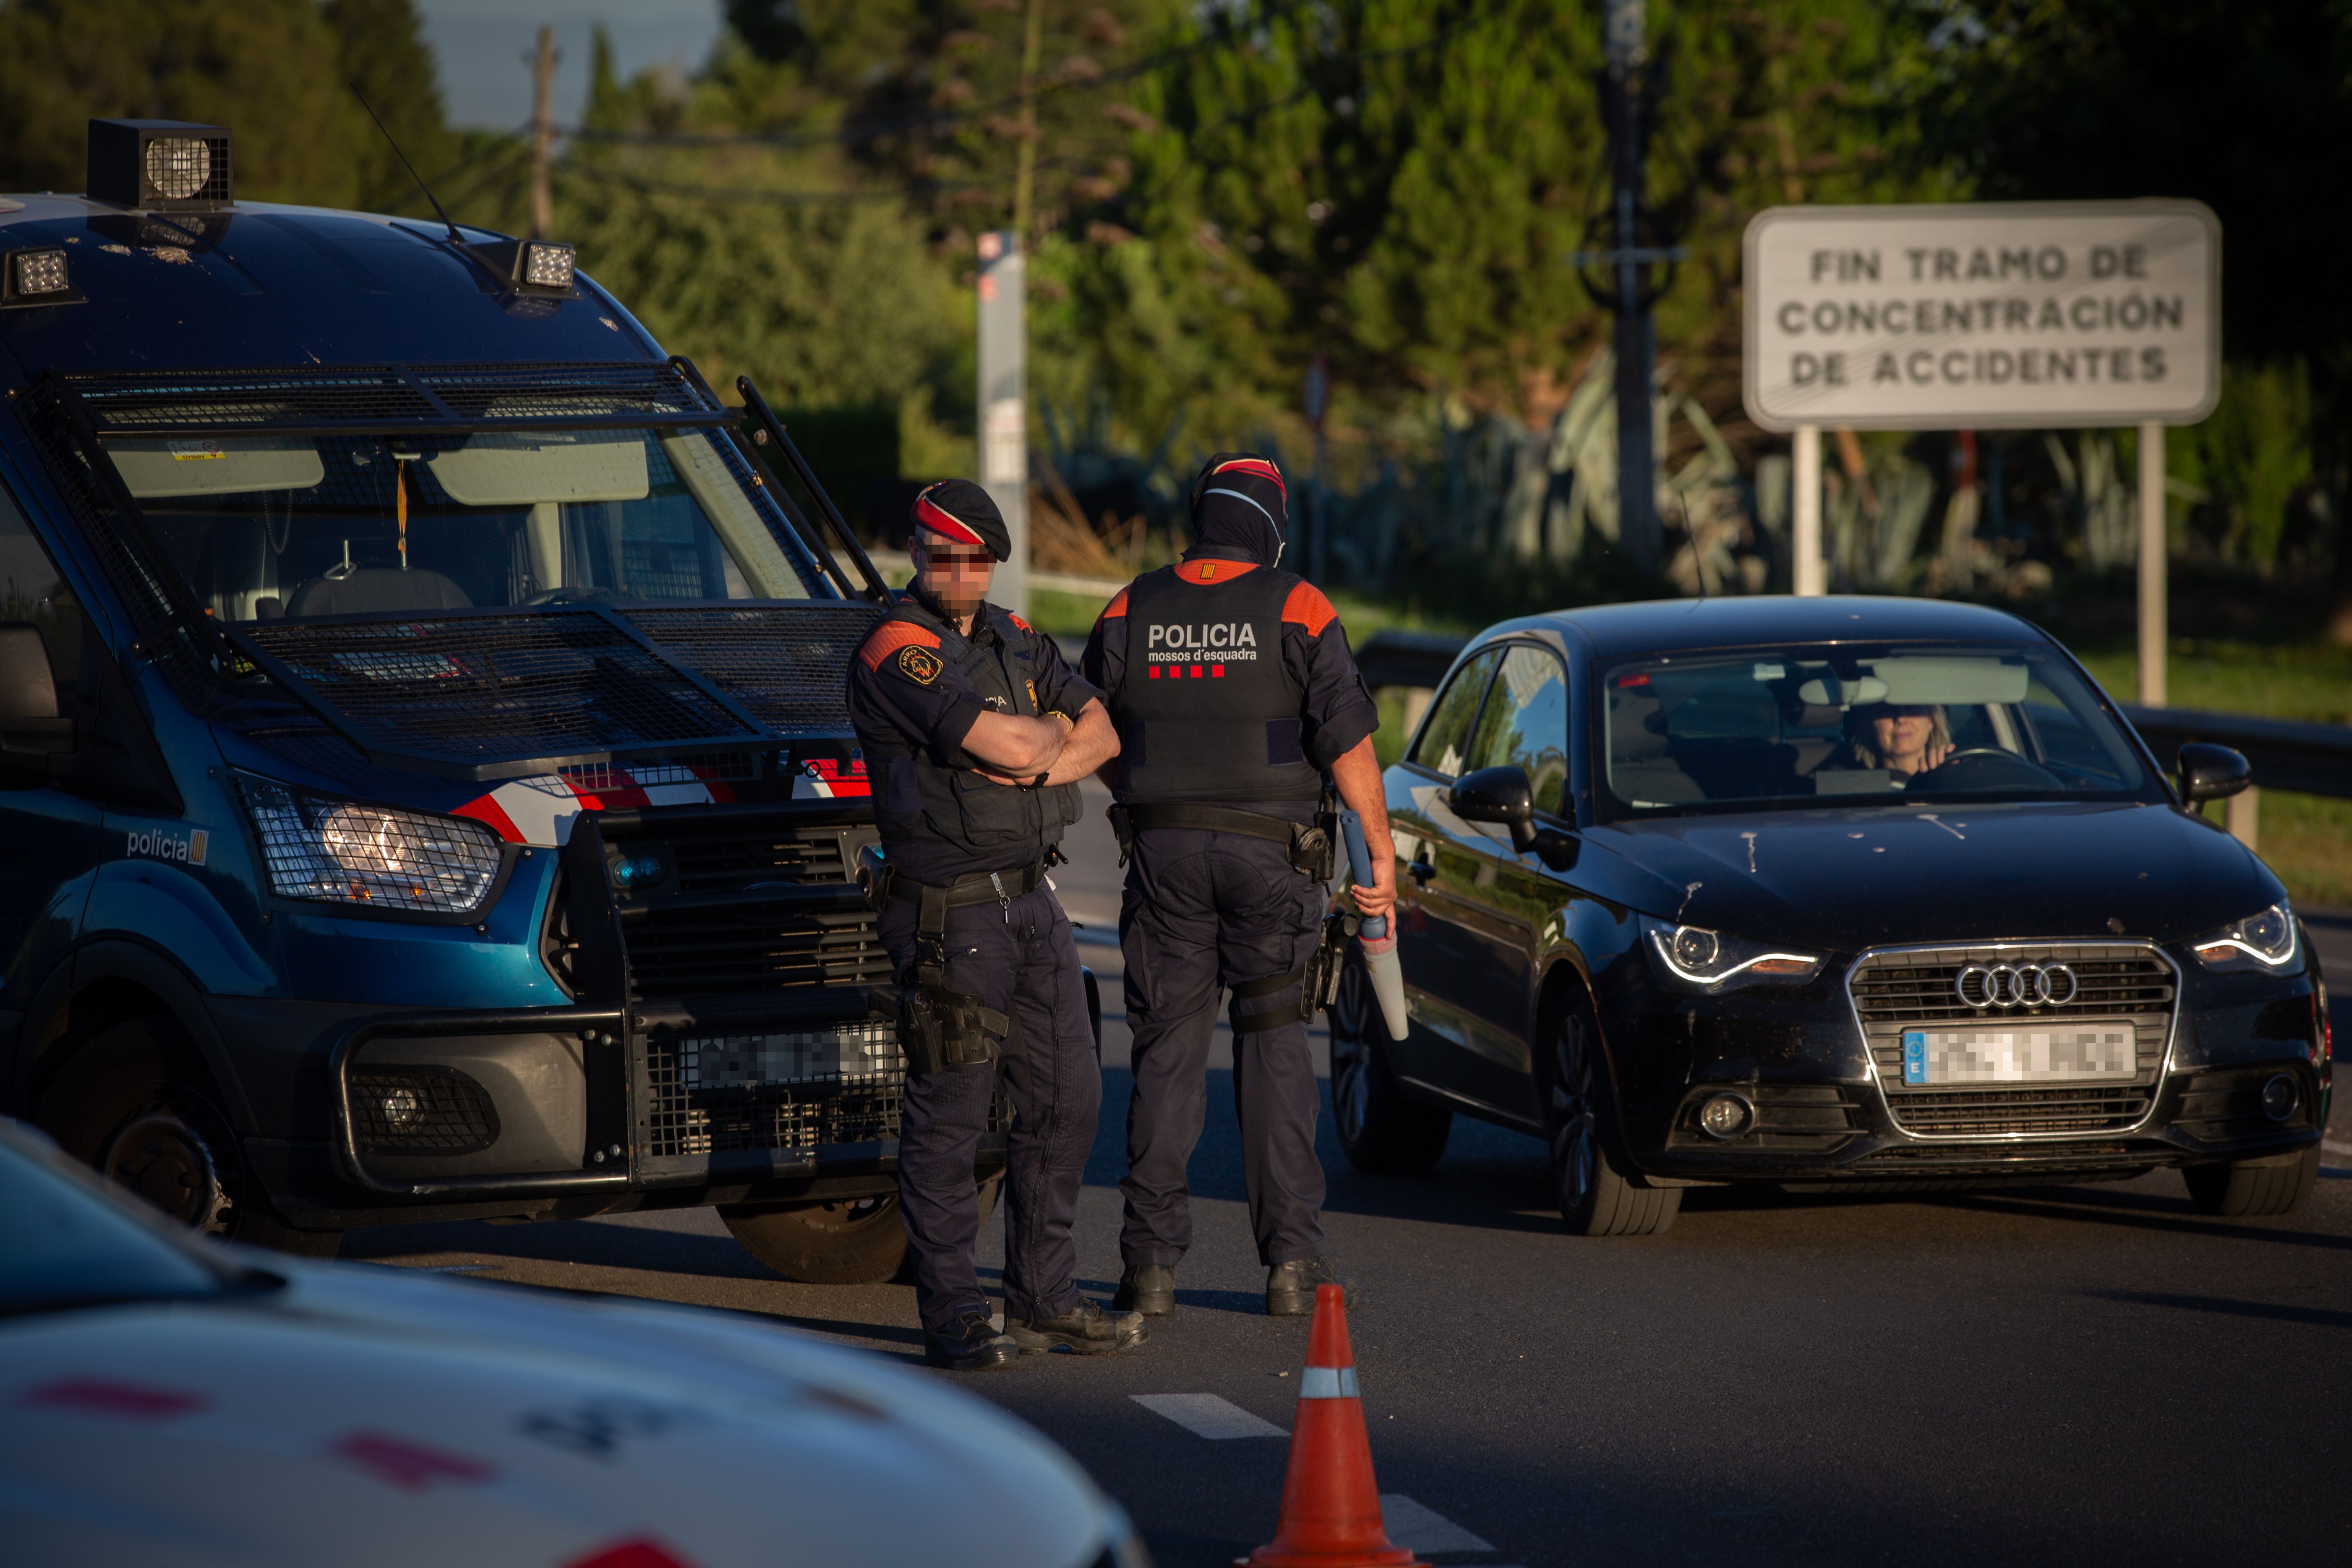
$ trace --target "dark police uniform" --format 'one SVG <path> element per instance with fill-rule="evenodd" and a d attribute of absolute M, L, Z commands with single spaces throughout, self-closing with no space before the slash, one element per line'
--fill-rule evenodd
<path fill-rule="evenodd" d="M 1253 561 L 1279 552 L 1220 547 L 1207 532 L 1181 563 L 1145 574 L 1110 602 L 1091 635 L 1082 668 L 1105 692 L 1121 739 L 1115 795 L 1136 823 L 1119 921 L 1134 1076 L 1121 1248 L 1126 1265 L 1172 1268 L 1192 1243 L 1185 1171 L 1203 1122 L 1206 1068 L 1221 988 L 1234 988 L 1234 1083 L 1251 1222 L 1265 1266 L 1321 1258 L 1324 1180 L 1313 1137 L 1319 1097 L 1303 1003 L 1304 971 L 1320 935 L 1325 886 L 1296 867 L 1291 829 L 1312 827 L 1329 766 L 1375 731 L 1379 721 L 1331 605 L 1303 578 Z M 1255 832 L 1150 823 L 1201 815 L 1165 807 L 1188 804 L 1245 813 Z"/>
<path fill-rule="evenodd" d="M 867 638 L 850 665 L 849 708 L 863 750 L 892 886 L 878 927 L 902 986 L 916 984 L 927 958 L 917 942 L 929 887 L 943 910 L 944 991 L 976 999 L 997 1057 L 908 1075 L 902 1105 L 899 1161 L 900 1205 L 914 1257 L 919 1309 L 926 1331 L 940 1333 L 966 1314 L 990 1312 L 972 1256 L 981 1224 L 973 1163 L 1000 1067 L 1014 1115 L 1003 1200 L 1008 1217 L 1003 1290 L 1007 1323 L 1056 1318 L 1078 1306 L 1072 1225 L 1100 1098 L 1099 1073 L 1072 930 L 1044 875 L 1048 852 L 1080 810 L 1076 785 L 1017 789 L 981 778 L 961 744 L 983 710 L 1035 717 L 1056 710 L 1074 720 L 1099 692 L 1072 673 L 1051 641 L 1003 609 L 982 604 L 969 637 L 909 596 Z"/>

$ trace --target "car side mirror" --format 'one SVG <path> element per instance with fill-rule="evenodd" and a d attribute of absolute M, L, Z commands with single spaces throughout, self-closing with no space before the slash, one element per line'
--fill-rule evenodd
<path fill-rule="evenodd" d="M 2189 742 L 2178 749 L 2177 763 L 2179 793 L 2185 804 L 2193 806 L 2204 801 L 2229 797 L 2243 791 L 2252 784 L 2252 771 L 2247 759 L 2236 750 L 2212 743 Z"/>
<path fill-rule="evenodd" d="M 72 720 L 59 716 L 57 692 L 47 655 L 37 628 L 29 623 L 0 623 L 0 755 L 10 761 L 38 765 L 52 754 L 73 750 Z"/>
<path fill-rule="evenodd" d="M 1459 777 L 1451 789 L 1449 803 L 1455 815 L 1466 822 L 1506 825 L 1515 851 L 1524 853 L 1535 847 L 1538 838 L 1530 784 L 1524 771 L 1514 765 L 1475 770 Z"/>

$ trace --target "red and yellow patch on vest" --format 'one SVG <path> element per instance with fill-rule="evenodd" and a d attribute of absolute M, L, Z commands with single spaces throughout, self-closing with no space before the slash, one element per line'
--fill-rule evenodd
<path fill-rule="evenodd" d="M 901 648 L 896 657 L 896 663 L 899 672 L 919 685 L 929 686 L 938 679 L 944 668 L 942 659 L 929 648 L 913 644 Z"/>

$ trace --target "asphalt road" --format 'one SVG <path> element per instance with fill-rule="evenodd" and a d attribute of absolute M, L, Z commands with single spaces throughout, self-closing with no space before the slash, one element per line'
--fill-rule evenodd
<path fill-rule="evenodd" d="M 2337 1112 L 2329 1175 L 2303 1215 L 2238 1223 L 2197 1216 L 2171 1173 L 2112 1186 L 2008 1190 L 1902 1202 L 1690 1191 L 1676 1227 L 1662 1238 L 1592 1241 L 1560 1232 L 1535 1141 L 1458 1120 L 1445 1161 L 1426 1178 L 1367 1178 L 1349 1170 L 1325 1126 L 1329 1236 L 1363 1297 L 1350 1319 L 1379 1478 L 1393 1532 L 1439 1565 L 1724 1563 L 2315 1563 L 2352 1561 L 2352 1499 L 2336 1483 L 2352 1455 L 2339 1415 L 2351 1405 L 2352 1115 Z M 1138 1521 L 1162 1568 L 1220 1568 L 1273 1534 L 1305 1321 L 1265 1319 L 1244 1209 L 1225 1062 L 1193 1172 L 1197 1244 L 1180 1274 L 1179 1311 L 1129 1356 L 1041 1358 L 961 1380 L 1061 1442 Z M 808 1287 L 780 1282 L 738 1249 L 709 1210 L 536 1226 L 439 1225 L 353 1232 L 344 1254 L 515 1282 L 734 1308 L 913 1361 L 920 1349 L 910 1289 Z M 1090 963 L 1106 981 L 1106 1110 L 1080 1209 L 1081 1287 L 1107 1296 L 1119 1274 L 1116 1241 L 1127 1075 L 1108 835 L 1091 815 L 1061 886 Z M 2352 978 L 2352 917 L 2320 930 L 2331 972 Z M 1262 1435 L 1208 1438 L 1192 1428 L 1254 1426 Z"/>

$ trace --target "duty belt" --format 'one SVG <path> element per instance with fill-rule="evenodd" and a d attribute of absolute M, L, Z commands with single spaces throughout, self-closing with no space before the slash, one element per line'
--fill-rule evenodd
<path fill-rule="evenodd" d="M 1233 807 L 1197 802 L 1137 802 L 1113 805 L 1108 813 L 1121 849 L 1122 865 L 1131 853 L 1135 833 L 1152 828 L 1181 828 L 1229 833 L 1285 845 L 1294 868 L 1317 880 L 1327 880 L 1331 871 L 1332 837 L 1319 812 L 1317 823 L 1307 824 Z"/>

